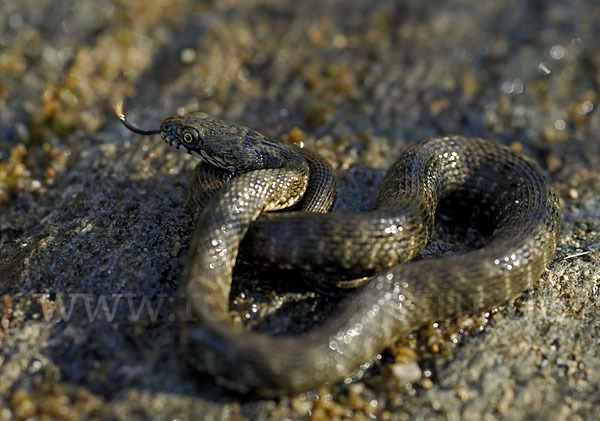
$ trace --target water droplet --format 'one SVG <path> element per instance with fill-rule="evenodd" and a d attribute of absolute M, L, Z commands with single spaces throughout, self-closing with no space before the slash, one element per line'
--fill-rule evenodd
<path fill-rule="evenodd" d="M 565 129 L 566 127 L 566 123 L 564 120 L 560 119 L 559 119 L 555 121 L 554 124 L 555 129 L 561 131 Z"/>
<path fill-rule="evenodd" d="M 549 64 L 547 62 L 543 61 L 538 64 L 538 72 L 543 75 L 548 75 L 551 73 L 551 69 Z"/>
<path fill-rule="evenodd" d="M 562 46 L 558 45 L 554 45 L 556 46 L 551 47 L 550 52 L 551 57 L 556 60 L 560 60 L 564 58 L 565 54 L 565 50 Z"/>

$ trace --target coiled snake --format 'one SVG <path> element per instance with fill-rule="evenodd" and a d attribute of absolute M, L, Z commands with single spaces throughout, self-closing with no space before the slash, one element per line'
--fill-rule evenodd
<path fill-rule="evenodd" d="M 555 251 L 560 229 L 560 211 L 557 196 L 536 164 L 504 146 L 481 139 L 458 136 L 435 137 L 419 142 L 407 150 L 386 174 L 373 211 L 359 215 L 321 214 L 299 212 L 262 214 L 300 203 L 312 176 L 310 192 L 300 205 L 305 210 L 326 211 L 332 202 L 333 180 L 319 159 L 246 128 L 199 113 L 167 118 L 161 123 L 160 130 L 144 131 L 127 124 L 122 111 L 116 110 L 124 125 L 140 134 L 160 134 L 165 141 L 200 158 L 206 164 L 196 167 L 189 199 L 193 206 L 206 202 L 204 209 L 194 209 L 198 216 L 187 263 L 179 289 L 177 310 L 182 341 L 193 365 L 212 374 L 218 382 L 236 390 L 270 396 L 298 392 L 344 379 L 396 340 L 432 320 L 488 309 L 518 295 L 539 277 Z M 266 259 L 292 267 L 346 270 L 357 273 L 376 272 L 365 284 L 342 300 L 339 311 L 313 330 L 297 336 L 268 336 L 236 327 L 229 321 L 229 297 L 233 268 L 241 240 L 255 220 L 250 241 Z M 494 225 L 492 239 L 483 247 L 465 254 L 398 265 L 425 247 L 432 226 L 437 202 L 451 194 L 476 205 Z M 206 191 L 214 192 L 209 200 Z"/>

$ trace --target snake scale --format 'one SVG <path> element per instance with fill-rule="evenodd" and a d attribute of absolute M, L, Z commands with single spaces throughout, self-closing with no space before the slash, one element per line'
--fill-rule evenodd
<path fill-rule="evenodd" d="M 458 136 L 434 137 L 414 144 L 388 169 L 372 212 L 352 215 L 306 213 L 300 211 L 263 214 L 295 205 L 306 211 L 324 212 L 331 206 L 333 181 L 327 178 L 327 169 L 317 160 L 310 165 L 304 153 L 247 128 L 198 113 L 166 118 L 158 130 L 143 131 L 127 123 L 121 111 L 120 118 L 128 128 L 142 134 L 160 134 L 166 142 L 200 158 L 205 164 L 197 166 L 189 198 L 198 216 L 183 277 L 178 290 L 177 313 L 182 341 L 194 366 L 213 375 L 217 382 L 238 391 L 274 396 L 308 390 L 322 384 L 342 381 L 400 337 L 434 320 L 488 309 L 518 295 L 539 277 L 555 251 L 560 230 L 560 210 L 557 196 L 540 169 L 530 160 L 504 146 L 478 138 Z M 252 223 L 251 242 L 267 261 L 282 262 L 282 266 L 374 273 L 362 287 L 350 292 L 341 302 L 336 313 L 310 331 L 297 336 L 270 336 L 242 329 L 230 322 L 229 301 L 233 269 L 240 244 Z M 463 254 L 402 264 L 425 246 L 431 230 L 438 202 L 450 195 L 474 204 L 494 227 L 490 242 L 478 249 Z M 310 199 L 302 199 L 308 187 Z"/>

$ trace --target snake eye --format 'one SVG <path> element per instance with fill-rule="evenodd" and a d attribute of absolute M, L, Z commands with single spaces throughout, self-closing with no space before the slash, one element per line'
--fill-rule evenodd
<path fill-rule="evenodd" d="M 181 135 L 182 141 L 183 143 L 187 145 L 191 145 L 195 143 L 198 139 L 198 133 L 195 129 L 191 128 L 189 128 L 184 130 L 182 136 Z"/>

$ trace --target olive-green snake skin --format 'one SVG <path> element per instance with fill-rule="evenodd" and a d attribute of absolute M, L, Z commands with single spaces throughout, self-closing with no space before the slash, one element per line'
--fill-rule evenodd
<path fill-rule="evenodd" d="M 143 134 L 160 133 L 166 142 L 201 158 L 207 165 L 197 167 L 189 199 L 194 207 L 207 200 L 203 190 L 216 190 L 203 209 L 193 209 L 198 216 L 178 297 L 177 311 L 182 341 L 193 365 L 213 375 L 218 382 L 236 390 L 270 396 L 293 393 L 343 380 L 399 338 L 433 320 L 489 309 L 513 298 L 537 280 L 555 251 L 560 229 L 560 211 L 557 196 L 538 166 L 507 147 L 480 139 L 460 136 L 435 137 L 419 142 L 406 151 L 387 173 L 371 213 L 348 215 L 298 212 L 262 214 L 294 205 L 302 199 L 310 176 L 318 179 L 311 188 L 310 204 L 301 205 L 303 210 L 323 211 L 331 205 L 333 182 L 317 161 L 310 168 L 302 152 L 248 129 L 198 112 L 163 120 L 160 130 L 143 131 L 126 124 L 129 128 Z M 282 266 L 376 274 L 340 302 L 339 311 L 307 333 L 294 336 L 270 336 L 242 329 L 230 322 L 229 299 L 233 268 L 240 244 L 253 221 L 249 242 L 255 253 Z M 451 196 L 473 204 L 494 228 L 491 240 L 483 247 L 465 254 L 401 264 L 424 248 L 431 230 L 438 201 Z M 212 172 L 219 181 L 211 184 Z"/>

